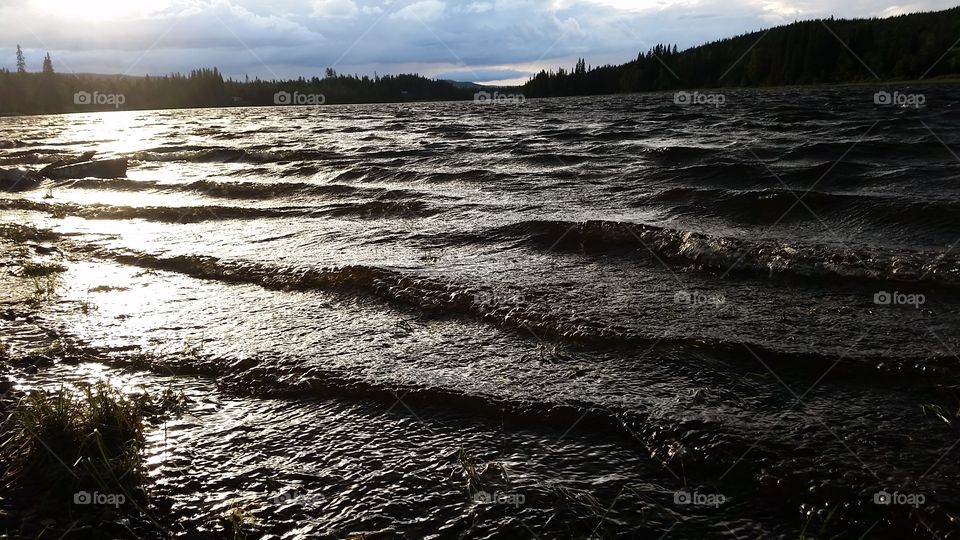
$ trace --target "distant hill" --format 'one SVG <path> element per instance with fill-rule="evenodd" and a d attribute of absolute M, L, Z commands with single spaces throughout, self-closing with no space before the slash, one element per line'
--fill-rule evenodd
<path fill-rule="evenodd" d="M 522 87 L 528 97 L 616 93 L 691 88 L 771 86 L 882 81 L 945 77 L 960 74 L 960 49 L 954 48 L 960 35 L 960 6 L 943 11 L 912 14 L 882 19 L 824 20 L 805 21 L 747 34 L 680 51 L 675 46 L 661 45 L 640 54 L 636 60 L 622 65 L 588 68 L 582 59 L 572 71 L 541 72 Z"/>
<path fill-rule="evenodd" d="M 477 83 L 469 82 L 446 80 L 441 80 L 438 82 L 443 82 L 455 87 L 456 88 L 471 90 L 480 90 L 484 88 L 484 86 Z"/>

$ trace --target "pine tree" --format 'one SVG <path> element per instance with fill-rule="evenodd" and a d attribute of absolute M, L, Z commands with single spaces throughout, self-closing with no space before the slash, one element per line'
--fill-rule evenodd
<path fill-rule="evenodd" d="M 18 44 L 16 48 L 16 55 L 17 59 L 16 63 L 17 67 L 17 73 L 26 73 L 26 63 L 25 58 L 20 45 Z"/>
<path fill-rule="evenodd" d="M 54 70 L 52 60 L 48 52 L 43 60 L 42 69 L 43 74 L 53 74 Z"/>

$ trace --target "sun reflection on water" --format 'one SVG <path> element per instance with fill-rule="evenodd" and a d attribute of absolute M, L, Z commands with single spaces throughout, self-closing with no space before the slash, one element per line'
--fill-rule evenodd
<path fill-rule="evenodd" d="M 62 140 L 75 142 L 103 154 L 115 154 L 128 153 L 158 145 L 158 140 L 164 128 L 158 123 L 151 123 L 150 114 L 139 111 L 117 111 L 77 115 L 79 121 L 68 123 L 61 135 Z"/>

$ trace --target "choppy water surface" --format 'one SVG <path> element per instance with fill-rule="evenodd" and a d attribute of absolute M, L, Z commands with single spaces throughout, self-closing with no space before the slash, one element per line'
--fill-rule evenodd
<path fill-rule="evenodd" d="M 326 537 L 391 528 L 400 536 L 535 537 L 797 537 L 804 534 L 956 536 L 958 432 L 923 405 L 957 406 L 949 388 L 960 373 L 960 251 L 958 89 L 927 86 L 925 108 L 875 107 L 871 88 L 730 93 L 723 108 L 679 107 L 668 94 L 532 101 L 519 106 L 458 103 L 141 112 L 0 119 L 2 138 L 18 142 L 0 153 L 0 166 L 35 166 L 90 149 L 132 160 L 128 179 L 66 181 L 48 189 L 3 194 L 2 220 L 54 231 L 70 264 L 63 299 L 43 312 L 44 322 L 109 355 L 136 347 L 176 370 L 215 373 L 218 378 L 106 370 L 123 384 L 180 385 L 192 399 L 192 413 L 153 433 L 149 457 L 158 489 L 178 518 L 204 528 L 238 498 L 254 509 L 265 532 Z M 105 375 L 93 364 L 61 368 L 51 380 L 82 380 Z M 462 473 L 464 460 L 486 466 L 483 487 L 471 486 Z M 890 492 L 896 504 L 875 504 L 877 492 Z"/>

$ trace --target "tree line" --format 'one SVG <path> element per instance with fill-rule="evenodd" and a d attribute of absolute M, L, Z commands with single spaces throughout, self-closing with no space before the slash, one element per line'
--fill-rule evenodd
<path fill-rule="evenodd" d="M 581 59 L 573 70 L 541 71 L 522 87 L 526 97 L 564 96 L 682 89 L 687 88 L 752 87 L 908 80 L 950 77 L 960 74 L 960 50 L 954 47 L 960 35 L 960 7 L 939 12 L 911 14 L 884 19 L 824 20 L 805 21 L 739 36 L 680 51 L 676 47 L 662 44 L 638 55 L 637 59 L 622 65 L 607 65 L 588 69 Z"/>
<path fill-rule="evenodd" d="M 324 77 L 302 78 L 284 81 L 258 79 L 241 81 L 224 78 L 217 68 L 196 69 L 187 74 L 135 77 L 127 76 L 55 73 L 49 54 L 45 57 L 40 73 L 28 72 L 22 49 L 17 46 L 17 71 L 0 70 L 0 114 L 39 114 L 127 109 L 162 109 L 177 108 L 276 105 L 278 93 L 320 96 L 324 104 L 450 100 L 471 99 L 474 92 L 456 87 L 448 82 L 432 80 L 418 75 L 398 75 L 374 76 L 342 75 L 329 68 Z"/>

